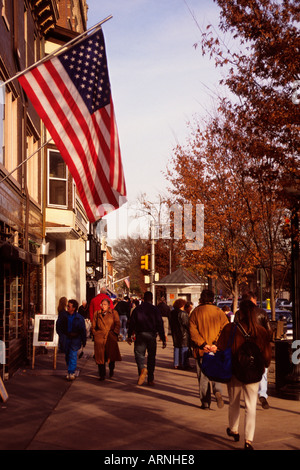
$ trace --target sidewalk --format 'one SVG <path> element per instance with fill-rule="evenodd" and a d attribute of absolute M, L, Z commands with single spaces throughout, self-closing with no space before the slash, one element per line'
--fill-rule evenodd
<path fill-rule="evenodd" d="M 164 451 L 235 450 L 243 448 L 244 440 L 243 426 L 244 409 L 242 409 L 240 430 L 241 440 L 237 444 L 226 435 L 228 407 L 228 398 L 226 386 L 224 386 L 224 396 L 225 406 L 219 410 L 214 400 L 209 411 L 199 409 L 198 385 L 195 370 L 191 371 L 173 370 L 172 365 L 172 357 L 173 349 L 170 338 L 167 348 L 163 351 L 158 341 L 157 363 L 155 377 L 155 387 L 137 386 L 137 370 L 133 354 L 133 347 L 124 342 L 119 343 L 123 361 L 116 364 L 115 376 L 102 382 L 98 381 L 98 371 L 93 359 L 93 344 L 90 340 L 85 349 L 84 356 L 78 362 L 79 375 L 73 383 L 65 380 L 66 371 L 63 354 L 58 354 L 57 369 L 52 369 L 52 350 L 45 355 L 37 355 L 35 369 L 27 368 L 21 369 L 5 384 L 9 397 L 6 403 L 0 402 L 0 450 L 103 450 L 128 451 L 133 450 Z M 269 396 L 270 410 L 263 410 L 258 403 L 254 446 L 255 450 L 291 450 L 300 449 L 300 401 L 291 401 Z"/>

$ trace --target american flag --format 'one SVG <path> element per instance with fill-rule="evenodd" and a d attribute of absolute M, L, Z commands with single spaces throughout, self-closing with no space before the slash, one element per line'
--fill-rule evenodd
<path fill-rule="evenodd" d="M 81 199 L 90 222 L 94 222 L 111 211 L 119 207 L 126 202 L 126 188 L 120 152 L 118 133 L 115 118 L 108 71 L 104 39 L 102 30 L 98 30 L 56 56 L 49 59 L 19 77 L 19 81 L 48 130 L 74 179 Z"/>
<path fill-rule="evenodd" d="M 124 281 L 128 289 L 130 289 L 130 278 L 128 277 L 126 277 Z"/>

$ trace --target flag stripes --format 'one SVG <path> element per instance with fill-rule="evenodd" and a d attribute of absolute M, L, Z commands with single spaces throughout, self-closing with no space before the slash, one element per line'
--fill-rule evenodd
<path fill-rule="evenodd" d="M 51 135 L 57 147 L 67 164 L 76 184 L 80 196 L 90 221 L 94 222 L 111 210 L 118 208 L 125 201 L 126 189 L 120 153 L 118 135 L 114 113 L 114 109 L 111 97 L 108 104 L 98 109 L 91 114 L 82 96 L 68 74 L 58 56 L 53 58 L 28 72 L 19 78 L 20 82 Z"/>

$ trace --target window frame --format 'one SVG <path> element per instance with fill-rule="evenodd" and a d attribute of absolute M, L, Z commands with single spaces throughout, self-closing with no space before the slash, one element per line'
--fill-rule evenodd
<path fill-rule="evenodd" d="M 55 153 L 61 156 L 61 155 L 59 151 L 55 149 L 47 149 L 47 206 L 52 208 L 67 209 L 68 209 L 68 168 L 65 162 L 66 175 L 65 178 L 51 177 L 50 174 L 50 157 L 51 153 Z M 53 204 L 50 200 L 50 182 L 52 181 L 64 181 L 65 183 L 66 197 L 66 204 Z"/>

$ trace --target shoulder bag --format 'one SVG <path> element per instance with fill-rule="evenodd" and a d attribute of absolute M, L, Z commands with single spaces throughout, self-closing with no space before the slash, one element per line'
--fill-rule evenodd
<path fill-rule="evenodd" d="M 232 353 L 231 348 L 235 334 L 237 326 L 236 324 L 233 324 L 226 349 L 223 351 L 219 350 L 214 353 L 204 353 L 201 366 L 201 370 L 211 381 L 225 383 L 229 382 L 232 376 Z"/>

